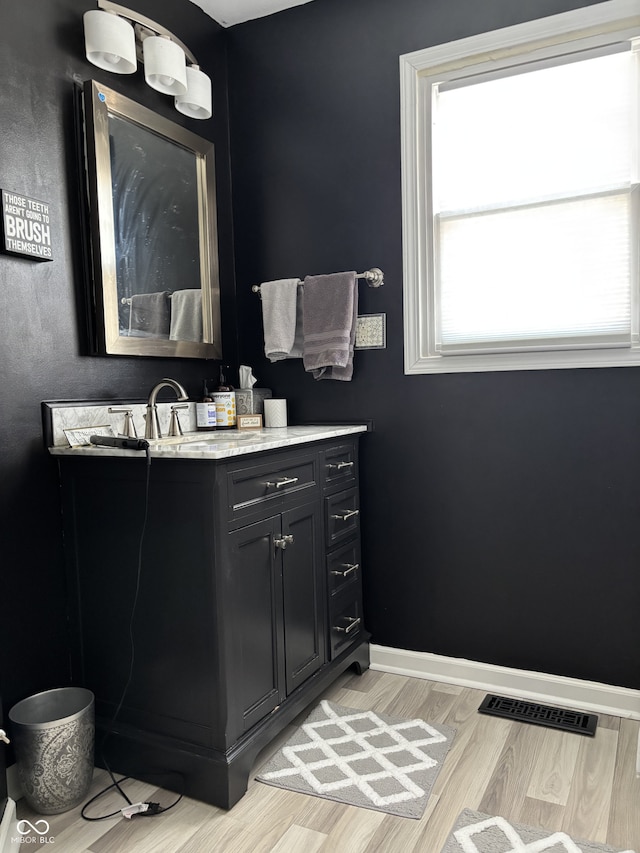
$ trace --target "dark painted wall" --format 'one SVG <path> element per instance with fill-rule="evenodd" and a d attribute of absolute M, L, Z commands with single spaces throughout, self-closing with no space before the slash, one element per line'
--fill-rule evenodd
<path fill-rule="evenodd" d="M 83 285 L 72 95 L 75 83 L 93 77 L 216 142 L 222 288 L 233 315 L 233 266 L 231 233 L 226 71 L 222 29 L 188 0 L 130 0 L 127 5 L 164 24 L 188 45 L 214 80 L 215 117 L 207 122 L 188 121 L 173 109 L 172 101 L 145 85 L 142 72 L 124 77 L 101 71 L 85 61 L 82 13 L 96 4 L 88 0 L 0 0 L 0 187 L 48 202 L 52 208 L 54 261 L 44 264 L 0 254 L 0 369 L 2 375 L 0 413 L 0 684 L 5 710 L 29 693 L 68 683 L 69 675 L 57 468 L 42 447 L 40 404 L 42 400 L 96 398 L 146 398 L 151 387 L 163 376 L 175 377 L 194 395 L 214 369 L 203 361 L 88 357 L 78 302 Z M 229 359 L 235 362 L 235 336 L 233 332 L 225 340 Z"/>
<path fill-rule="evenodd" d="M 188 0 L 129 0 L 129 5 L 166 25 L 188 44 L 214 79 L 215 115 L 210 122 L 188 122 L 136 75 L 119 79 L 86 63 L 81 16 L 92 0 L 0 0 L 0 187 L 48 201 L 54 212 L 54 262 L 44 264 L 0 254 L 0 367 L 2 379 L 0 457 L 0 684 L 5 710 L 29 693 L 66 683 L 69 675 L 56 466 L 41 447 L 40 402 L 47 399 L 143 397 L 162 375 L 174 376 L 195 394 L 212 367 L 196 361 L 88 357 L 78 296 L 83 286 L 72 98 L 73 84 L 93 76 L 216 142 L 222 285 L 228 316 L 234 319 L 234 274 L 228 145 L 226 47 L 231 47 L 234 207 L 241 360 L 253 364 L 261 382 L 290 397 L 292 420 L 374 418 L 377 430 L 363 442 L 367 615 L 375 642 L 639 687 L 640 537 L 640 373 L 635 369 L 404 377 L 402 370 L 402 309 L 398 54 L 577 5 L 566 0 L 484 0 L 323 0 L 224 32 Z M 375 266 L 385 269 L 387 286 L 375 292 L 361 285 L 361 313 L 387 313 L 389 345 L 386 351 L 358 353 L 353 383 L 313 383 L 295 362 L 271 367 L 260 354 L 260 305 L 249 286 L 272 277 Z M 234 330 L 225 337 L 226 360 L 237 361 Z"/>
<path fill-rule="evenodd" d="M 288 397 L 292 420 L 373 418 L 377 430 L 363 441 L 366 614 L 375 643 L 640 688 L 640 372 L 637 368 L 425 376 L 403 376 L 401 202 L 398 56 L 404 53 L 588 4 L 566 0 L 319 0 L 295 9 L 231 29 L 228 37 L 237 284 L 242 361 L 253 365 L 261 383 Z M 249 288 L 264 279 L 380 266 L 386 274 L 385 288 L 373 291 L 360 283 L 361 313 L 387 313 L 388 349 L 357 353 L 354 382 L 314 382 L 296 361 L 270 366 L 262 355 L 259 301 Z"/>

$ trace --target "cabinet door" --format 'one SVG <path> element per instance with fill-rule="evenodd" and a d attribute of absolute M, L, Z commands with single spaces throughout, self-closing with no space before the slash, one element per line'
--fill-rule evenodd
<path fill-rule="evenodd" d="M 232 670 L 229 674 L 235 685 L 232 693 L 237 697 L 230 721 L 232 727 L 239 725 L 240 732 L 245 731 L 278 706 L 284 698 L 284 650 L 282 640 L 282 581 L 280 551 L 275 549 L 274 542 L 280 535 L 280 517 L 276 516 L 247 526 L 231 534 L 231 564 L 228 576 L 232 648 L 231 652 Z"/>
<path fill-rule="evenodd" d="M 325 661 L 325 650 L 324 597 L 321 520 L 318 505 L 314 503 L 285 512 L 282 516 L 282 537 L 293 537 L 282 551 L 284 603 L 284 625 L 286 680 L 287 695 L 320 668 Z"/>

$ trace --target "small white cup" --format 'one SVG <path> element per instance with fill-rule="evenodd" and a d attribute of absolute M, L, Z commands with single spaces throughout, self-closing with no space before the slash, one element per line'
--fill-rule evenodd
<path fill-rule="evenodd" d="M 264 399 L 264 407 L 265 427 L 270 428 L 287 427 L 287 403 L 286 399 L 270 398 Z"/>

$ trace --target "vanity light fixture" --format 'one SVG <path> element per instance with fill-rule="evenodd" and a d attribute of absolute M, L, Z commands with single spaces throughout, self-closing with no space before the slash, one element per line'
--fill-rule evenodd
<path fill-rule="evenodd" d="M 211 117 L 211 82 L 209 77 L 199 69 L 199 65 L 188 65 L 186 69 L 187 86 L 186 93 L 175 97 L 175 108 L 184 115 L 199 119 L 205 119 Z"/>
<path fill-rule="evenodd" d="M 187 88 L 185 54 L 181 48 L 167 36 L 150 36 L 143 41 L 143 58 L 145 69 L 145 79 L 148 85 L 162 93 L 176 96 L 186 94 Z"/>
<path fill-rule="evenodd" d="M 84 15 L 85 41 L 86 55 L 90 62 L 99 67 L 116 73 L 127 74 L 135 73 L 137 67 L 135 33 L 132 26 L 124 19 L 112 14 L 98 10 L 89 10 Z"/>
<path fill-rule="evenodd" d="M 85 43 L 87 59 L 96 66 L 115 73 L 130 74 L 136 72 L 138 59 L 145 67 L 145 80 L 149 86 L 163 93 L 175 96 L 175 108 L 183 114 L 195 119 L 209 119 L 212 114 L 211 80 L 199 67 L 196 59 L 186 46 L 169 31 L 152 20 L 124 7 L 106 0 L 97 0 L 98 8 L 84 13 Z"/>

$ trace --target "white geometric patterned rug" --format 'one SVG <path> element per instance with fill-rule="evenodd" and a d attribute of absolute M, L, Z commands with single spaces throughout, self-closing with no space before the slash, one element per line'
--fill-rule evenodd
<path fill-rule="evenodd" d="M 356 806 L 368 808 L 400 816 L 419 819 L 423 813 L 430 793 L 455 733 L 454 729 L 417 719 L 411 720 L 343 707 L 323 700 L 284 746 L 262 769 L 256 779 L 271 785 Z"/>
<path fill-rule="evenodd" d="M 636 853 L 632 850 L 620 851 L 609 846 L 593 842 L 576 841 L 563 832 L 556 832 L 512 823 L 499 816 L 492 816 L 465 809 L 458 818 L 454 828 L 441 853 Z"/>

